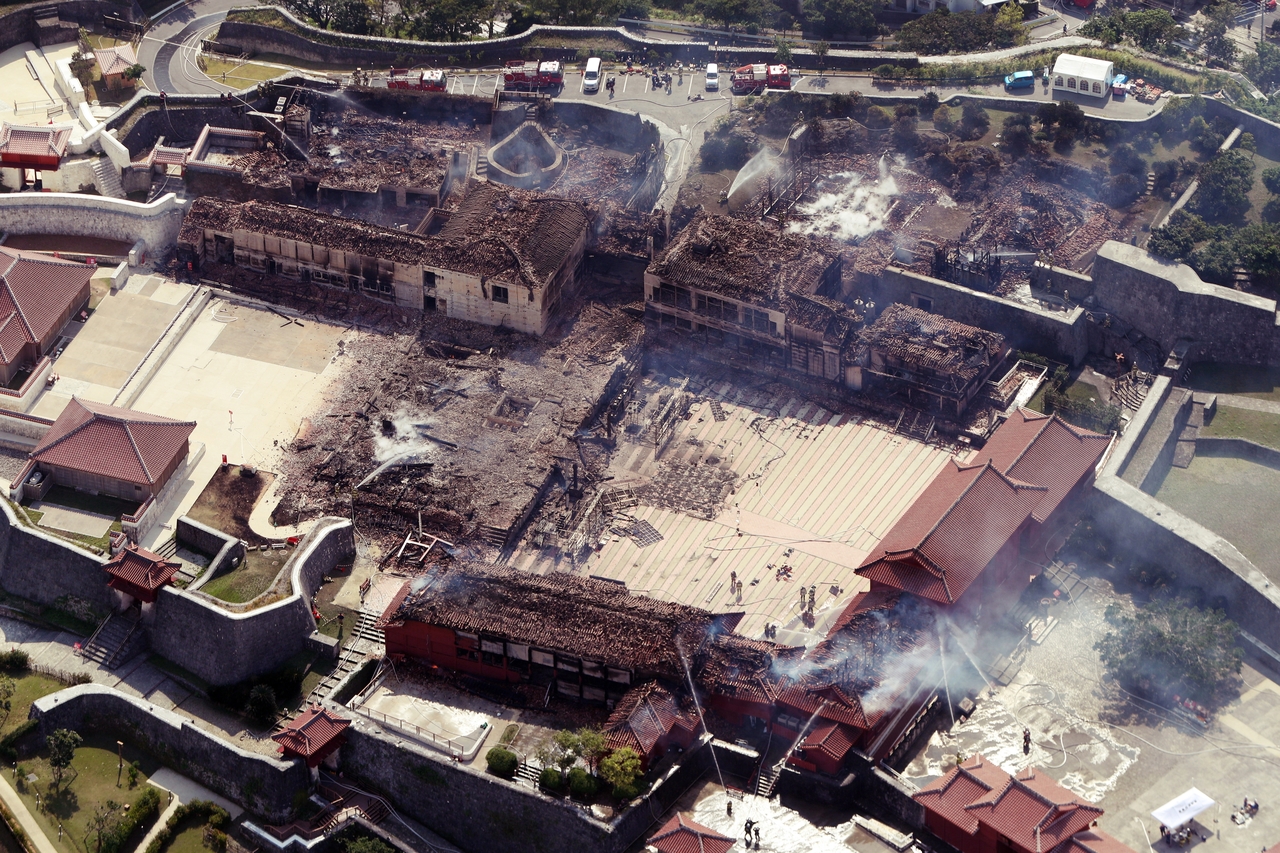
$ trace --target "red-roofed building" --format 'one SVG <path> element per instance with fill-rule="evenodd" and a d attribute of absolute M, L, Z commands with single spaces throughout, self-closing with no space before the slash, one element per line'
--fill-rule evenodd
<path fill-rule="evenodd" d="M 925 825 L 936 835 L 963 853 L 1134 853 L 1130 848 L 1093 828 L 1104 811 L 1067 790 L 1042 772 L 1031 767 L 1013 776 L 979 754 L 968 759 L 913 796 L 925 809 Z"/>
<path fill-rule="evenodd" d="M 998 591 L 1003 596 L 1019 594 L 1046 559 L 1046 550 L 1058 526 L 1056 512 L 1086 491 L 1111 438 L 1068 425 L 1059 418 L 1020 409 L 997 429 L 985 447 L 964 463 L 954 460 L 942 469 L 857 571 L 875 587 L 887 587 L 908 592 L 943 605 L 955 605 L 972 586 L 980 591 L 964 600 L 969 609 Z"/>
<path fill-rule="evenodd" d="M 71 133 L 71 125 L 26 126 L 0 122 L 0 166 L 20 169 L 57 170 L 66 151 Z"/>
<path fill-rule="evenodd" d="M 131 544 L 117 552 L 104 566 L 104 570 L 111 576 L 108 586 L 143 603 L 154 603 L 159 588 L 170 582 L 181 567 L 181 563 L 166 560 L 155 553 Z"/>
<path fill-rule="evenodd" d="M 627 746 L 639 754 L 646 772 L 652 763 L 663 757 L 671 747 L 688 748 L 695 738 L 699 727 L 699 720 L 694 707 L 684 707 L 672 693 L 654 682 L 649 682 L 632 689 L 618 702 L 605 725 L 604 732 L 609 748 L 614 749 Z"/>
<path fill-rule="evenodd" d="M 282 731 L 272 735 L 272 739 L 280 744 L 280 750 L 286 758 L 303 758 L 308 767 L 316 768 L 345 742 L 345 731 L 350 725 L 350 721 L 333 715 L 317 704 L 305 709 L 286 725 Z"/>
<path fill-rule="evenodd" d="M 648 840 L 648 847 L 663 853 L 726 853 L 736 844 L 736 840 L 728 837 L 688 819 L 677 813 Z"/>
<path fill-rule="evenodd" d="M 70 319 L 88 304 L 90 292 L 89 283 L 95 268 L 84 264 L 52 258 L 41 254 L 14 250 L 0 246 L 0 384 L 8 385 L 23 366 L 33 366 L 53 345 Z"/>
<path fill-rule="evenodd" d="M 807 770 L 820 772 L 830 775 L 837 775 L 861 733 L 847 725 L 825 721 L 812 727 L 805 738 L 796 748 L 788 759 L 788 763 Z"/>
<path fill-rule="evenodd" d="M 28 458 L 52 483 L 144 503 L 159 493 L 189 453 L 189 438 L 197 424 L 133 411 L 73 397 Z M 24 482 L 30 473 L 24 469 Z"/>
<path fill-rule="evenodd" d="M 125 71 L 137 63 L 137 58 L 133 48 L 130 44 L 122 44 L 112 48 L 104 48 L 95 50 L 95 57 L 103 78 L 109 88 L 113 89 L 133 85 L 135 81 L 127 79 L 124 75 Z"/>

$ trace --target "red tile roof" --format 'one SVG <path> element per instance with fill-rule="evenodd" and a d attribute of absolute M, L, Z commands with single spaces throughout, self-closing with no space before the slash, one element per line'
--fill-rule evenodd
<path fill-rule="evenodd" d="M 796 748 L 806 759 L 812 751 L 822 752 L 837 761 L 843 761 L 857 738 L 857 734 L 842 724 L 828 722 L 814 726 L 802 743 Z"/>
<path fill-rule="evenodd" d="M 128 68 L 137 63 L 137 57 L 131 45 L 123 44 L 112 48 L 103 48 L 95 50 L 95 57 L 103 75 L 116 74 L 121 74 Z"/>
<path fill-rule="evenodd" d="M 1077 834 L 1087 830 L 1104 811 L 1083 800 L 1034 768 L 1028 768 L 1014 777 L 979 755 L 963 762 L 945 776 L 916 793 L 914 797 L 926 810 L 939 816 L 969 834 L 975 834 L 983 824 L 1011 840 L 1017 849 L 1031 853 L 1048 853 Z"/>
<path fill-rule="evenodd" d="M 84 264 L 52 258 L 42 254 L 18 251 L 0 246 L 0 363 L 11 364 L 20 357 L 25 344 L 45 341 L 75 302 L 88 296 L 88 284 L 95 268 Z"/>
<path fill-rule="evenodd" d="M 350 724 L 349 720 L 334 716 L 317 704 L 304 710 L 286 725 L 285 729 L 271 736 L 273 740 L 281 745 L 286 754 L 298 755 L 305 758 L 322 757 L 330 751 L 329 747 L 341 737 Z"/>
<path fill-rule="evenodd" d="M 974 461 L 989 461 L 1003 473 L 1014 479 L 1046 487 L 1049 492 L 1033 512 L 1033 518 L 1039 523 L 1049 517 L 1066 495 L 1098 462 L 1111 441 L 1110 437 L 1072 426 L 1056 416 L 1048 416 L 1026 409 L 1018 409 L 991 437 Z"/>
<path fill-rule="evenodd" d="M 677 813 L 648 840 L 648 844 L 662 853 L 725 853 L 736 844 L 736 839 L 727 837 L 688 819 Z"/>
<path fill-rule="evenodd" d="M 171 580 L 181 567 L 180 563 L 166 560 L 158 555 L 135 545 L 131 545 L 119 552 L 104 565 L 104 570 L 109 574 L 141 589 L 155 590 Z"/>
<path fill-rule="evenodd" d="M 1076 834 L 1053 850 L 1053 853 L 1136 853 L 1132 848 L 1098 829 L 1094 828 Z M 1278 846 L 1267 853 L 1280 853 L 1280 846 Z"/>
<path fill-rule="evenodd" d="M 73 397 L 29 457 L 37 461 L 141 485 L 156 485 L 158 477 L 178 458 L 187 453 L 189 437 L 197 424 L 133 411 Z"/>
<path fill-rule="evenodd" d="M 839 685 L 828 683 L 825 684 L 791 685 L 783 689 L 778 697 L 778 702 L 798 711 L 807 716 L 817 715 L 817 718 L 849 725 L 864 730 L 869 729 L 870 725 L 859 698 L 848 694 Z"/>
<path fill-rule="evenodd" d="M 944 604 L 954 603 L 980 575 L 993 558 L 1025 522 L 1037 504 L 1045 497 L 1047 489 L 1008 478 L 990 464 L 967 465 L 953 461 L 946 465 L 856 571 L 864 578 Z"/>
<path fill-rule="evenodd" d="M 1098 462 L 1110 438 L 1068 425 L 1058 418 L 1021 409 L 997 429 L 985 447 L 970 461 L 947 464 L 858 569 L 859 576 L 945 604 L 955 603 L 1028 518 L 1042 523 Z"/>
<path fill-rule="evenodd" d="M 65 154 L 71 133 L 71 125 L 28 126 L 12 125 L 4 121 L 0 126 L 0 154 L 56 158 L 61 159 Z"/>
<path fill-rule="evenodd" d="M 632 689 L 619 701 L 604 727 L 609 748 L 631 747 L 641 756 L 647 756 L 660 741 L 676 731 L 686 735 L 695 733 L 700 723 L 694 708 L 682 708 L 676 697 L 655 682 L 649 682 Z"/>

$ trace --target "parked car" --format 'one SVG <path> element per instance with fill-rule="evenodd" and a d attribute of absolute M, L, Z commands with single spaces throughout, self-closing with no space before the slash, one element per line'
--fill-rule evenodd
<path fill-rule="evenodd" d="M 715 62 L 707 65 L 705 78 L 705 87 L 707 91 L 718 91 L 719 87 L 718 66 Z"/>
<path fill-rule="evenodd" d="M 583 91 L 587 93 L 593 93 L 598 92 L 601 84 L 601 72 L 602 62 L 600 57 L 592 57 L 587 60 L 583 80 Z"/>
<path fill-rule="evenodd" d="M 1035 76 L 1033 71 L 1027 70 L 1014 72 L 1004 78 L 1004 84 L 1006 89 L 1034 88 L 1035 84 Z"/>

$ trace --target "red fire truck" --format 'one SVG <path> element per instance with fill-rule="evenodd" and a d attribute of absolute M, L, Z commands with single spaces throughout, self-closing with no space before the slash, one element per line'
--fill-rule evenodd
<path fill-rule="evenodd" d="M 791 77 L 787 65 L 750 64 L 737 68 L 732 75 L 732 90 L 735 95 L 754 94 L 767 89 L 782 89 L 789 90 L 791 86 Z"/>
<path fill-rule="evenodd" d="M 448 79 L 445 71 L 437 69 L 398 69 L 392 68 L 387 79 L 387 88 L 439 92 L 443 92 L 447 90 Z"/>
<path fill-rule="evenodd" d="M 532 61 L 514 60 L 506 63 L 504 70 L 504 83 L 506 88 L 546 88 L 563 86 L 564 74 L 562 64 L 557 61 Z"/>

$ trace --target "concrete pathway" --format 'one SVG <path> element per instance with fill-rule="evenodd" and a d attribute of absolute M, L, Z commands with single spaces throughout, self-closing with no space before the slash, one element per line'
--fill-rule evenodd
<path fill-rule="evenodd" d="M 57 849 L 44 833 L 34 817 L 7 780 L 0 773 L 0 798 L 11 813 L 15 816 L 24 832 L 33 842 L 39 853 L 58 853 Z"/>
<path fill-rule="evenodd" d="M 243 813 L 243 809 L 228 800 L 169 768 L 165 767 L 160 769 L 148 779 L 148 784 L 167 792 L 171 798 L 156 823 L 134 850 L 146 851 L 153 840 L 163 829 L 173 814 L 181 805 L 196 800 L 212 801 L 228 811 L 233 819 Z"/>
<path fill-rule="evenodd" d="M 1217 405 L 1280 415 L 1280 403 L 1236 394 L 1217 394 Z"/>
<path fill-rule="evenodd" d="M 293 536 L 305 536 L 314 526 L 317 519 L 304 520 L 294 525 L 275 526 L 269 518 L 281 499 L 279 492 L 285 478 L 278 476 L 252 509 L 248 522 L 251 530 L 260 536 L 271 539 L 283 539 Z"/>

